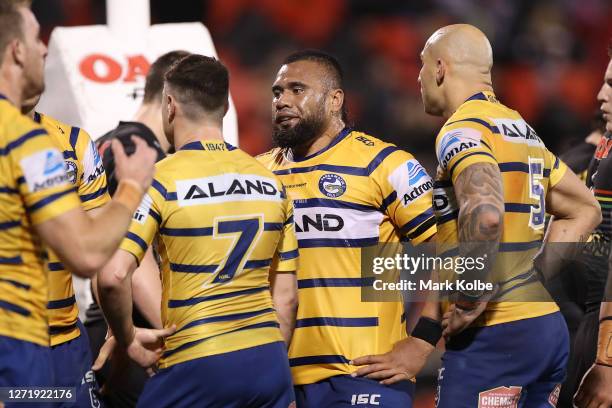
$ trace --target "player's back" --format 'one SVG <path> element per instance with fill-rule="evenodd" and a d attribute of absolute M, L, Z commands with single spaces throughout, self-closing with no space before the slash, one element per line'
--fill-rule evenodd
<path fill-rule="evenodd" d="M 523 119 L 519 113 L 499 103 L 492 93 L 480 93 L 464 103 L 446 123 L 435 142 L 440 167 L 436 183 L 436 196 L 444 196 L 445 200 L 437 200 L 438 240 L 443 243 L 456 243 L 458 239 L 458 209 L 452 185 L 460 173 L 470 165 L 479 162 L 487 162 L 498 165 L 501 173 L 504 191 L 504 226 L 492 279 L 500 284 L 500 290 L 496 300 L 505 302 L 491 302 L 485 314 L 482 324 L 489 325 L 544 315 L 559 310 L 553 302 L 543 302 L 550 299 L 539 282 L 533 268 L 533 258 L 540 247 L 544 235 L 545 215 L 545 200 L 547 191 L 563 177 L 566 166 L 549 151 L 533 129 Z"/>
<path fill-rule="evenodd" d="M 123 248 L 137 254 L 150 238 L 151 227 L 158 230 L 158 248 L 162 261 L 162 318 L 165 326 L 176 325 L 178 331 L 168 338 L 160 366 L 165 367 L 196 358 L 234 351 L 282 340 L 269 289 L 269 270 L 274 261 L 275 270 L 295 270 L 294 260 L 288 265 L 281 265 L 284 261 L 275 257 L 286 225 L 292 223 L 291 208 L 279 180 L 252 157 L 224 142 L 204 141 L 189 143 L 159 163 L 149 196 L 136 214 Z M 294 237 L 291 251 L 298 249 Z"/>

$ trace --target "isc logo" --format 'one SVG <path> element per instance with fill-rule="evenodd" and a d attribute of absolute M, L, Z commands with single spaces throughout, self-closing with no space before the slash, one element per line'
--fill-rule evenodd
<path fill-rule="evenodd" d="M 351 400 L 351 405 L 364 405 L 368 404 L 373 405 L 380 405 L 380 401 L 379 400 L 381 396 L 381 394 L 353 394 Z"/>

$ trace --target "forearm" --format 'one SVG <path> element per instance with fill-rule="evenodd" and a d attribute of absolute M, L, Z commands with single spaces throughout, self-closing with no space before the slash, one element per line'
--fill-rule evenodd
<path fill-rule="evenodd" d="M 162 289 L 158 266 L 153 256 L 152 247 L 150 246 L 139 266 L 134 272 L 132 278 L 132 295 L 136 306 L 138 310 L 154 328 L 162 328 L 161 313 L 161 295 Z"/>
<path fill-rule="evenodd" d="M 101 307 L 110 329 L 111 329 L 119 345 L 123 347 L 127 346 L 132 341 L 134 334 L 134 327 L 132 319 L 132 307 L 131 268 L 126 268 L 117 260 L 117 256 L 98 274 L 98 293 Z"/>
<path fill-rule="evenodd" d="M 285 342 L 288 346 L 290 345 L 293 333 L 295 327 L 297 308 L 297 303 L 294 304 L 290 302 L 280 302 L 276 301 L 274 302 L 278 317 L 279 320 L 281 333 Z"/>
<path fill-rule="evenodd" d="M 297 282 L 294 272 L 283 273 L 271 272 L 271 280 L 272 298 L 279 321 L 281 333 L 288 347 L 289 346 L 295 326 L 298 303 L 297 292 Z"/>

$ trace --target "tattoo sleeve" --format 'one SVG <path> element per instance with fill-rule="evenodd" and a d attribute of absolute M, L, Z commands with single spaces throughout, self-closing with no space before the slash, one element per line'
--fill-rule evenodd
<path fill-rule="evenodd" d="M 480 257 L 484 259 L 484 268 L 480 269 L 474 268 L 465 271 L 462 276 L 467 282 L 475 280 L 490 282 L 490 272 L 496 257 L 503 229 L 504 207 L 503 185 L 501 176 L 498 166 L 490 163 L 477 163 L 466 168 L 456 179 L 454 187 L 459 207 L 458 225 L 459 243 L 459 251 L 461 256 L 475 258 Z M 473 293 L 463 293 L 472 298 L 480 298 L 483 294 L 477 291 Z"/>

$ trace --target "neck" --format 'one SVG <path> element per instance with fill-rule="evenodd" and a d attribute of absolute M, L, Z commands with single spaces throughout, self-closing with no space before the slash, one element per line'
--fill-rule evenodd
<path fill-rule="evenodd" d="M 133 121 L 142 123 L 152 130 L 152 131 L 159 142 L 161 147 L 164 151 L 168 151 L 170 145 L 166 138 L 164 133 L 161 112 L 161 105 L 157 103 L 143 103 L 138 110 L 133 118 Z"/>
<path fill-rule="evenodd" d="M 0 94 L 4 95 L 14 106 L 20 109 L 23 102 L 23 93 L 21 89 L 21 82 L 18 77 L 15 76 L 8 67 L 2 66 L 0 69 Z"/>
<path fill-rule="evenodd" d="M 469 98 L 477 93 L 486 91 L 493 92 L 493 88 L 490 79 L 478 81 L 470 83 L 466 81 L 455 86 L 449 87 L 446 97 L 448 102 L 447 107 L 443 113 L 444 120 L 448 120 L 463 103 Z"/>
<path fill-rule="evenodd" d="M 191 121 L 185 119 L 176 121 L 174 128 L 174 144 L 177 150 L 189 143 L 197 141 L 210 140 L 224 141 L 222 129 L 222 123 L 217 123 L 206 120 L 198 121 Z"/>
<path fill-rule="evenodd" d="M 311 141 L 301 146 L 292 149 L 294 157 L 307 157 L 327 147 L 344 128 L 346 124 L 340 119 L 334 119 L 326 129 L 318 136 Z"/>

